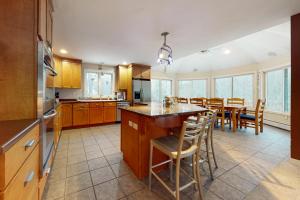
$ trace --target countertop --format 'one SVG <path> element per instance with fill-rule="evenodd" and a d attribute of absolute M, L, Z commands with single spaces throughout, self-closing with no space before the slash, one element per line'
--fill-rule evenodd
<path fill-rule="evenodd" d="M 93 99 L 79 99 L 81 100 L 75 99 L 61 99 L 60 98 L 59 103 L 85 103 L 100 102 L 125 102 L 128 100 L 109 100 Z"/>
<path fill-rule="evenodd" d="M 172 106 L 168 108 L 165 107 L 160 103 L 149 102 L 148 105 L 143 105 L 124 107 L 120 109 L 129 111 L 148 116 L 153 117 L 163 116 L 167 115 L 186 114 L 190 114 L 188 113 L 194 114 L 194 113 L 207 111 L 207 109 L 196 105 L 190 104 L 185 104 L 179 103 Z"/>
<path fill-rule="evenodd" d="M 5 152 L 12 146 L 17 142 L 29 131 L 36 125 L 39 123 L 39 119 L 24 119 L 22 120 L 16 120 L 0 121 L 0 154 Z"/>

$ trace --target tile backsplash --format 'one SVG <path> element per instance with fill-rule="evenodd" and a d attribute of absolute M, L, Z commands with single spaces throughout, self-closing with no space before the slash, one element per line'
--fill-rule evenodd
<path fill-rule="evenodd" d="M 78 98 L 83 96 L 83 89 L 56 89 L 56 92 L 59 92 L 59 98 L 62 99 L 78 99 Z"/>

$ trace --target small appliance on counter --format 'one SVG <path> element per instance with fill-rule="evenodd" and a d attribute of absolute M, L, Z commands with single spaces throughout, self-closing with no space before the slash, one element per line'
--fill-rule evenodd
<path fill-rule="evenodd" d="M 116 98 L 119 102 L 120 101 L 126 100 L 126 92 L 124 91 L 118 91 L 120 92 L 116 92 Z"/>

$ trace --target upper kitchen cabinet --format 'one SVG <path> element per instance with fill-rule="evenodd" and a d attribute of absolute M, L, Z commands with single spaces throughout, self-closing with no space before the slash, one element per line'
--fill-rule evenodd
<path fill-rule="evenodd" d="M 138 64 L 137 64 L 134 63 L 129 66 L 132 68 L 132 78 L 137 79 L 143 79 L 150 80 L 151 78 L 151 67 L 146 65 Z"/>
<path fill-rule="evenodd" d="M 117 91 L 122 90 L 127 90 L 128 84 L 128 68 L 129 67 L 120 65 L 116 67 L 116 89 Z"/>
<path fill-rule="evenodd" d="M 54 10 L 53 8 L 53 4 L 52 0 L 38 0 L 39 6 L 39 10 L 38 25 L 39 23 L 38 29 L 38 33 L 41 39 L 47 43 L 50 47 L 52 47 L 52 43 L 53 27 L 53 18 L 52 14 Z"/>
<path fill-rule="evenodd" d="M 63 58 L 58 56 L 54 56 L 55 68 L 58 74 L 55 78 L 54 83 L 55 87 L 60 88 L 81 88 L 82 66 L 81 61 L 82 60 L 75 59 Z"/>

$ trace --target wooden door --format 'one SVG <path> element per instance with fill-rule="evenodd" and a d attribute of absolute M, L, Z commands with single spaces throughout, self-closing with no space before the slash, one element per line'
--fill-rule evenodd
<path fill-rule="evenodd" d="M 73 113 L 72 104 L 62 104 L 61 107 L 61 114 L 62 120 L 61 118 L 62 127 L 71 127 L 73 124 L 72 117 Z"/>
<path fill-rule="evenodd" d="M 77 103 L 73 105 L 73 126 L 88 125 L 89 123 L 89 104 L 87 103 Z"/>
<path fill-rule="evenodd" d="M 52 46 L 52 41 L 53 25 L 53 19 L 52 15 L 53 9 L 52 4 L 52 0 L 47 0 L 47 5 L 46 22 L 46 40 L 50 46 L 51 48 Z"/>
<path fill-rule="evenodd" d="M 81 63 L 72 63 L 72 75 L 71 84 L 72 88 L 81 88 Z"/>
<path fill-rule="evenodd" d="M 94 107 L 96 108 L 90 107 L 89 114 L 89 124 L 96 124 L 103 123 L 103 107 Z"/>
<path fill-rule="evenodd" d="M 59 57 L 55 56 L 54 57 L 54 67 L 57 73 L 57 76 L 54 77 L 54 87 L 59 88 L 63 87 L 62 86 L 62 61 Z"/>
<path fill-rule="evenodd" d="M 104 117 L 103 122 L 106 123 L 115 122 L 116 120 L 116 107 L 114 106 L 110 106 L 112 107 L 104 107 L 104 115 L 103 113 Z"/>
<path fill-rule="evenodd" d="M 72 88 L 72 63 L 71 63 L 67 61 L 62 61 L 62 87 L 65 88 Z"/>
<path fill-rule="evenodd" d="M 127 70 L 128 70 L 126 66 L 119 66 L 118 75 L 118 89 L 121 90 L 126 90 L 127 88 Z"/>

